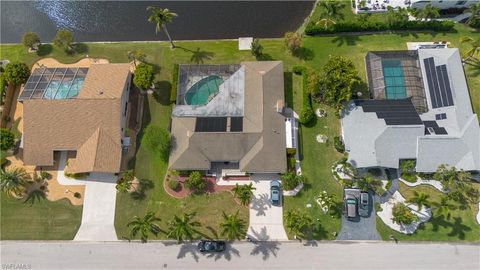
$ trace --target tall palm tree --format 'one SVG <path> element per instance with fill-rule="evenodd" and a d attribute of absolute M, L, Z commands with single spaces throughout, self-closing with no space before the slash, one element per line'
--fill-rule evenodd
<path fill-rule="evenodd" d="M 230 214 L 228 215 L 224 212 L 222 213 L 224 221 L 220 224 L 220 228 L 222 229 L 221 234 L 229 240 L 233 240 L 237 239 L 239 240 L 243 239 L 246 229 L 245 231 L 246 226 L 245 221 L 238 216 L 240 211 L 236 210 L 238 211 L 234 214 Z"/>
<path fill-rule="evenodd" d="M 319 25 L 323 25 L 325 29 L 327 29 L 331 26 L 335 24 L 337 20 L 340 20 L 344 18 L 344 14 L 343 14 L 342 10 L 345 6 L 345 4 L 339 1 L 325 0 L 327 1 L 320 1 L 318 5 L 320 6 L 320 15 L 321 19 L 315 24 Z"/>
<path fill-rule="evenodd" d="M 159 221 L 160 221 L 160 219 L 156 217 L 154 212 L 150 211 L 142 218 L 135 215 L 132 220 L 127 225 L 128 227 L 132 227 L 131 232 L 131 238 L 135 237 L 140 232 L 141 240 L 143 243 L 147 242 L 148 237 L 150 232 L 156 236 L 161 232 L 161 230 L 159 226 L 154 222 Z"/>
<path fill-rule="evenodd" d="M 170 225 L 167 237 L 171 238 L 175 238 L 179 243 L 185 240 L 191 240 L 194 238 L 194 234 L 201 234 L 196 228 L 201 226 L 200 222 L 191 220 L 195 217 L 195 213 L 190 214 L 184 213 L 180 218 L 176 214 L 173 219 L 169 224 Z"/>
<path fill-rule="evenodd" d="M 426 19 L 434 19 L 440 17 L 439 9 L 435 7 L 430 4 L 427 4 L 421 11 L 422 17 Z"/>
<path fill-rule="evenodd" d="M 251 183 L 247 185 L 238 185 L 238 182 L 235 187 L 232 190 L 234 193 L 240 200 L 243 206 L 248 205 L 249 202 L 253 195 L 253 190 L 257 189 L 255 187 L 254 188 L 252 183 Z"/>
<path fill-rule="evenodd" d="M 473 22 L 477 20 L 480 20 L 480 2 L 478 2 L 478 3 L 470 5 L 469 8 L 464 12 L 470 12 L 471 14 L 471 16 L 467 19 L 465 23 L 468 25 L 469 25 Z"/>
<path fill-rule="evenodd" d="M 295 211 L 288 211 L 285 216 L 286 226 L 287 230 L 292 234 L 293 234 L 297 237 L 301 237 L 304 234 L 305 230 L 309 229 L 313 224 L 313 219 L 307 214 L 303 212 Z"/>
<path fill-rule="evenodd" d="M 38 201 L 45 200 L 46 198 L 46 196 L 45 191 L 39 188 L 36 188 L 32 190 L 28 192 L 27 191 L 26 199 L 25 197 L 24 203 L 30 202 L 32 205 L 37 199 Z"/>
<path fill-rule="evenodd" d="M 30 178 L 30 175 L 22 168 L 15 167 L 15 168 L 4 170 L 3 168 L 0 173 L 0 187 L 1 191 L 5 193 L 7 196 L 11 196 L 13 194 L 20 196 L 24 190 L 26 185 Z"/>
<path fill-rule="evenodd" d="M 431 203 L 429 202 L 430 195 L 427 194 L 423 192 L 420 192 L 414 191 L 413 196 L 411 199 L 407 200 L 408 203 L 411 203 L 416 205 L 418 209 L 418 211 L 422 210 L 423 206 L 429 207 Z"/>
<path fill-rule="evenodd" d="M 472 59 L 478 59 L 477 57 L 480 52 L 480 38 L 475 39 L 471 37 L 465 36 L 460 39 L 461 44 L 462 43 L 467 43 L 471 45 L 471 47 L 465 52 L 463 57 L 465 63 L 469 63 Z"/>
<path fill-rule="evenodd" d="M 178 16 L 177 14 L 172 12 L 165 8 L 165 9 L 160 8 L 151 6 L 150 5 L 147 9 L 147 10 L 152 12 L 149 18 L 148 19 L 149 22 L 155 23 L 156 27 L 156 33 L 160 32 L 162 30 L 164 31 L 168 38 L 171 44 L 171 49 L 175 48 L 175 46 L 171 37 L 168 31 L 166 24 L 172 22 L 173 18 Z"/>
<path fill-rule="evenodd" d="M 447 196 L 442 196 L 439 202 L 432 202 L 432 204 L 435 210 L 435 214 L 439 216 L 444 216 L 448 219 L 450 219 L 450 210 L 455 210 L 456 208 L 456 206 L 454 204 L 450 203 L 450 198 Z"/>

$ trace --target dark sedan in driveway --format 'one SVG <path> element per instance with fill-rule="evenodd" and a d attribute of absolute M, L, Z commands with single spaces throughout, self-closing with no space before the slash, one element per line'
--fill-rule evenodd
<path fill-rule="evenodd" d="M 225 250 L 226 245 L 227 244 L 223 241 L 203 240 L 199 242 L 198 247 L 199 251 L 202 252 L 221 252 Z"/>

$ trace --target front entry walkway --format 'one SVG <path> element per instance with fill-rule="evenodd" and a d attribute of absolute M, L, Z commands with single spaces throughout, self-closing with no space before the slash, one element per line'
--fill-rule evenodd
<path fill-rule="evenodd" d="M 117 178 L 114 174 L 100 173 L 92 173 L 82 179 L 74 179 L 65 177 L 64 170 L 67 156 L 67 152 L 62 152 L 59 163 L 57 174 L 57 179 L 60 184 L 65 185 L 85 185 L 85 191 L 81 225 L 73 241 L 114 241 L 118 240 L 114 226 L 114 221 L 116 201 L 116 184 Z"/>
<path fill-rule="evenodd" d="M 279 179 L 279 175 L 255 174 L 252 177 L 252 184 L 257 189 L 253 191 L 254 195 L 250 204 L 250 222 L 247 234 L 250 238 L 260 241 L 281 241 L 288 240 L 288 238 L 283 225 L 283 206 L 272 206 L 270 199 L 270 181 Z"/>

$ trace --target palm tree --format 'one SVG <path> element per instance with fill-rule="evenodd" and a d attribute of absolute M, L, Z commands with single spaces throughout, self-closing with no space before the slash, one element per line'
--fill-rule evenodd
<path fill-rule="evenodd" d="M 447 196 L 442 196 L 439 202 L 432 202 L 433 207 L 434 205 L 435 210 L 435 214 L 439 216 L 444 216 L 448 219 L 450 219 L 450 210 L 454 210 L 456 209 L 455 205 L 450 203 L 450 198 Z"/>
<path fill-rule="evenodd" d="M 235 187 L 232 190 L 234 193 L 240 200 L 243 206 L 248 205 L 248 204 L 250 200 L 253 195 L 253 190 L 257 189 L 255 187 L 254 188 L 252 183 L 251 183 L 247 185 L 238 185 L 238 182 Z"/>
<path fill-rule="evenodd" d="M 329 0 L 325 1 L 321 1 L 320 0 L 319 5 L 321 8 L 320 15 L 321 19 L 315 24 L 320 25 L 318 24 L 323 25 L 325 29 L 328 29 L 330 25 L 331 26 L 335 24 L 337 20 L 340 20 L 344 18 L 344 16 L 342 12 L 342 10 L 345 6 L 345 4 L 339 1 L 336 1 Z"/>
<path fill-rule="evenodd" d="M 480 1 L 479 3 L 473 4 L 469 6 L 469 8 L 464 12 L 470 12 L 471 14 L 471 16 L 467 19 L 465 23 L 468 25 L 472 24 L 470 23 L 477 21 L 475 20 L 480 20 Z"/>
<path fill-rule="evenodd" d="M 303 212 L 295 211 L 288 211 L 286 214 L 285 218 L 286 226 L 287 230 L 296 237 L 300 237 L 304 234 L 305 230 L 310 228 L 313 224 L 313 220 L 310 216 Z"/>
<path fill-rule="evenodd" d="M 240 240 L 244 238 L 246 225 L 244 220 L 239 218 L 238 215 L 239 215 L 239 211 L 237 209 L 237 213 L 228 215 L 224 212 L 222 213 L 224 221 L 220 224 L 220 228 L 222 229 L 221 234 L 227 238 L 229 240 L 233 240 L 237 239 Z"/>
<path fill-rule="evenodd" d="M 467 43 L 471 45 L 471 48 L 465 52 L 464 56 L 464 62 L 467 63 L 471 62 L 472 61 L 478 60 L 477 56 L 480 52 L 480 38 L 474 39 L 471 37 L 465 36 L 460 39 L 461 44 L 462 43 Z"/>
<path fill-rule="evenodd" d="M 24 190 L 27 183 L 31 176 L 22 168 L 15 167 L 15 168 L 4 170 L 2 169 L 0 173 L 0 190 L 9 196 L 13 194 L 20 196 Z"/>
<path fill-rule="evenodd" d="M 131 236 L 132 238 L 136 236 L 139 232 L 141 235 L 141 240 L 143 243 L 147 242 L 148 237 L 150 232 L 151 233 L 157 236 L 160 231 L 161 233 L 161 230 L 159 226 L 154 222 L 156 221 L 160 221 L 160 219 L 156 217 L 154 212 L 150 211 L 142 218 L 135 216 L 133 217 L 132 221 L 127 224 L 128 227 L 132 227 L 131 232 Z"/>
<path fill-rule="evenodd" d="M 196 213 L 189 214 L 184 212 L 183 216 L 179 217 L 176 214 L 173 219 L 169 224 L 170 225 L 169 230 L 167 237 L 171 238 L 175 238 L 179 243 L 185 240 L 192 240 L 195 234 L 201 234 L 196 228 L 202 225 L 197 221 L 192 221 L 192 220 Z"/>
<path fill-rule="evenodd" d="M 141 50 L 132 50 L 134 51 L 129 51 L 127 52 L 127 56 L 130 61 L 133 61 L 135 67 L 137 66 L 137 62 L 144 62 L 146 58 L 146 54 Z"/>
<path fill-rule="evenodd" d="M 430 4 L 428 4 L 422 9 L 421 13 L 423 18 L 428 19 L 434 19 L 440 17 L 439 9 L 435 7 Z"/>
<path fill-rule="evenodd" d="M 430 195 L 427 194 L 423 192 L 419 192 L 415 191 L 414 190 L 413 197 L 406 201 L 409 203 L 415 204 L 417 207 L 418 211 L 422 210 L 423 206 L 429 207 L 430 205 L 430 200 L 429 202 Z"/>
<path fill-rule="evenodd" d="M 148 21 L 156 24 L 156 33 L 160 32 L 163 28 L 163 30 L 167 36 L 171 44 L 171 48 L 174 50 L 175 46 L 172 39 L 169 34 L 166 24 L 172 22 L 173 18 L 178 16 L 177 14 L 172 12 L 165 8 L 166 9 L 156 8 L 158 7 L 148 6 L 147 10 L 152 12 L 152 13 L 148 19 Z"/>
<path fill-rule="evenodd" d="M 47 199 L 46 198 L 46 196 L 45 191 L 39 188 L 35 188 L 27 193 L 27 197 L 25 198 L 24 203 L 30 202 L 32 204 L 37 200 L 39 201 Z"/>

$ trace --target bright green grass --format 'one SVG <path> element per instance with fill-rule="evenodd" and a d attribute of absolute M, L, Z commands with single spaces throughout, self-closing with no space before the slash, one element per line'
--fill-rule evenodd
<path fill-rule="evenodd" d="M 72 240 L 79 228 L 82 214 L 82 206 L 74 206 L 66 199 L 60 200 L 55 202 L 43 201 L 36 201 L 33 205 L 29 203 L 23 203 L 23 200 L 18 200 L 13 198 L 9 198 L 2 194 L 1 199 L 1 232 L 0 239 L 5 240 Z"/>
<path fill-rule="evenodd" d="M 469 208 L 452 210 L 450 220 L 442 216 L 434 217 L 428 222 L 423 225 L 412 235 L 407 235 L 394 231 L 384 224 L 382 220 L 377 217 L 377 229 L 384 240 L 388 240 L 389 235 L 394 235 L 398 240 L 409 241 L 473 241 L 477 242 L 480 241 L 480 225 L 476 222 L 475 217 L 478 210 L 478 206 L 472 203 Z M 399 192 L 407 199 L 412 198 L 413 194 L 413 191 L 428 193 L 431 201 L 439 201 L 442 194 L 434 188 L 426 185 L 421 185 L 413 188 L 409 187 L 402 183 L 399 183 Z"/>
<path fill-rule="evenodd" d="M 91 57 L 106 58 L 113 62 L 128 62 L 126 54 L 129 50 L 140 49 L 146 53 L 148 62 L 154 64 L 158 73 L 156 77 L 160 90 L 160 94 L 147 97 L 145 109 L 144 126 L 150 122 L 167 129 L 170 119 L 171 105 L 168 101 L 170 94 L 172 72 L 174 63 L 191 63 L 192 53 L 197 47 L 202 51 L 213 53 L 212 59 L 205 59 L 204 64 L 213 64 L 238 63 L 242 61 L 254 61 L 253 57 L 249 51 L 238 51 L 236 41 L 198 41 L 193 42 L 178 42 L 176 50 L 171 50 L 166 42 L 83 43 L 84 53 L 71 56 L 53 48 L 50 53 L 42 57 L 53 57 L 62 62 L 68 63 L 77 62 L 85 53 Z M 290 72 L 294 65 L 305 64 L 319 70 L 328 59 L 329 55 L 341 55 L 350 59 L 354 62 L 362 78 L 365 78 L 364 57 L 369 50 L 385 50 L 406 49 L 406 41 L 414 41 L 449 40 L 453 46 L 458 46 L 460 37 L 466 35 L 473 36 L 478 34 L 458 24 L 456 33 L 400 34 L 391 34 L 321 37 L 306 37 L 303 43 L 312 59 L 306 61 L 293 57 L 285 51 L 282 39 L 261 40 L 265 52 L 271 59 L 284 61 L 286 101 L 298 112 L 301 108 L 301 77 Z M 221 220 L 218 214 L 222 208 L 231 212 L 240 209 L 243 216 L 247 217 L 247 209 L 236 205 L 228 193 L 212 195 L 207 199 L 202 196 L 178 200 L 168 197 L 163 190 L 161 182 L 166 172 L 166 164 L 149 154 L 141 144 L 136 156 L 135 169 L 138 177 L 152 180 L 156 184 L 154 188 L 143 201 L 134 201 L 127 195 L 120 194 L 117 199 L 117 205 L 115 225 L 119 236 L 127 236 L 128 232 L 125 226 L 133 215 L 142 215 L 148 210 L 154 210 L 162 220 L 161 224 L 169 220 L 174 213 L 197 211 L 197 216 L 203 223 L 204 232 L 206 227 L 216 228 Z M 309 182 L 305 189 L 297 197 L 285 199 L 285 209 L 304 209 L 318 219 L 323 229 L 314 236 L 319 239 L 333 239 L 332 232 L 338 232 L 340 227 L 340 217 L 332 218 L 322 214 L 314 201 L 315 197 L 323 190 L 341 197 L 341 187 L 334 181 L 330 171 L 331 166 L 340 156 L 334 149 L 332 143 L 333 137 L 339 134 L 339 121 L 332 110 L 327 109 L 329 116 L 318 120 L 314 126 L 301 128 L 301 136 L 303 140 L 302 168 Z M 21 45 L 0 45 L 0 58 L 24 61 L 31 65 L 41 57 L 35 54 L 28 54 Z M 473 71 L 467 66 L 467 77 L 475 110 L 480 112 L 480 78 L 474 75 Z M 319 133 L 327 135 L 330 140 L 328 144 L 320 144 L 315 141 L 315 136 Z M 2 220 L 2 225 L 12 223 L 11 219 Z M 312 204 L 312 208 L 306 209 L 306 203 Z M 461 50 L 466 49 L 468 45 L 461 45 Z M 70 207 L 65 206 L 64 212 Z"/>

